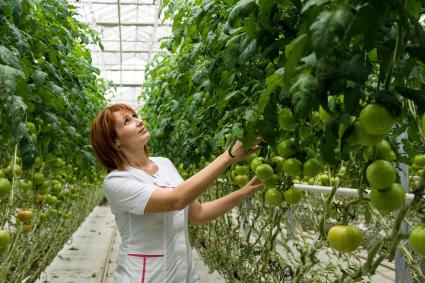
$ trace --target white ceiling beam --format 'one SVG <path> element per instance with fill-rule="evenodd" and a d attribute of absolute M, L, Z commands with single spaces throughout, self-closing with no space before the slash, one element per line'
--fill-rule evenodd
<path fill-rule="evenodd" d="M 141 87 L 142 83 L 114 83 L 111 85 L 118 87 Z"/>
<path fill-rule="evenodd" d="M 149 43 L 152 41 L 144 40 L 146 41 L 134 40 L 122 40 L 121 42 L 126 43 Z M 108 40 L 102 39 L 102 42 L 104 43 L 108 42 L 106 43 L 118 43 L 121 41 L 117 40 Z"/>
<path fill-rule="evenodd" d="M 136 0 L 137 1 L 132 0 L 134 1 L 120 1 L 120 5 L 130 5 L 147 6 L 153 6 L 156 4 L 150 3 L 146 3 L 140 2 Z M 93 1 L 90 2 L 93 4 L 106 5 L 111 4 L 115 4 L 115 2 L 112 2 L 97 0 Z"/>
<path fill-rule="evenodd" d="M 125 72 L 143 72 L 147 69 L 143 67 L 141 68 L 127 68 L 123 67 L 122 71 Z M 121 71 L 120 68 L 104 68 L 103 71 Z"/>
<path fill-rule="evenodd" d="M 100 21 L 96 23 L 98 26 L 107 27 L 127 26 L 146 27 L 155 27 L 155 22 L 112 22 L 104 21 Z M 158 24 L 159 27 L 169 27 L 173 26 L 169 23 L 167 24 Z"/>
<path fill-rule="evenodd" d="M 146 54 L 153 53 L 158 53 L 162 51 L 160 50 L 124 50 L 120 51 L 119 49 L 106 49 L 103 51 L 99 49 L 100 50 L 91 50 L 92 52 L 107 53 L 139 53 L 143 54 L 146 53 Z"/>

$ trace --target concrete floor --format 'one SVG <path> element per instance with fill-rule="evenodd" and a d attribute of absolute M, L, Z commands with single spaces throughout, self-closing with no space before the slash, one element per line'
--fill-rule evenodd
<path fill-rule="evenodd" d="M 114 217 L 108 206 L 97 206 L 86 219 L 36 282 L 41 283 L 112 283 L 115 266 L 116 253 L 121 240 L 114 221 Z M 201 283 L 223 283 L 226 281 L 216 272 L 212 273 L 208 273 L 208 268 L 200 258 L 197 252 L 193 248 L 192 253 L 197 273 L 200 278 Z"/>

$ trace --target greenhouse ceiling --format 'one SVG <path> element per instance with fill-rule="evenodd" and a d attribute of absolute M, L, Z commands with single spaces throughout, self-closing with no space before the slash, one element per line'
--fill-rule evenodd
<path fill-rule="evenodd" d="M 171 32 L 171 22 L 162 20 L 162 8 L 161 1 L 149 0 L 69 0 L 70 4 L 76 6 L 79 16 L 79 20 L 86 23 L 98 32 L 104 47 L 103 52 L 99 46 L 90 46 L 94 65 L 100 69 L 100 75 L 107 80 L 112 81 L 117 90 L 107 96 L 112 102 L 125 102 L 137 108 L 141 107 L 141 103 L 137 101 L 137 97 L 140 93 L 146 65 L 159 51 L 159 39 L 168 36 Z"/>

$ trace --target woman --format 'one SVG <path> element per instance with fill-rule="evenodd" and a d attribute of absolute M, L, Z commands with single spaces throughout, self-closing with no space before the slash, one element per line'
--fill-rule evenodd
<path fill-rule="evenodd" d="M 155 282 L 196 282 L 188 239 L 188 219 L 193 223 L 199 224 L 208 222 L 224 214 L 244 199 L 256 192 L 261 186 L 261 182 L 254 177 L 242 188 L 219 199 L 201 204 L 196 199 L 230 166 L 242 160 L 252 152 L 258 141 L 247 151 L 239 141 L 232 148 L 229 154 L 227 150 L 195 175 L 184 181 L 169 159 L 161 157 L 150 157 L 147 145 L 150 136 L 142 120 L 138 118 L 134 110 L 126 104 L 115 104 L 104 109 L 97 115 L 92 126 L 91 141 L 96 156 L 109 172 L 105 179 L 104 184 L 107 199 L 115 218 L 121 236 L 122 242 L 118 252 L 115 282 L 123 283 L 136 282 L 148 283 Z"/>

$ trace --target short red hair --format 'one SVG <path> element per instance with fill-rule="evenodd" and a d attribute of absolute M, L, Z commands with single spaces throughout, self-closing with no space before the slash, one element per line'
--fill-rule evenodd
<path fill-rule="evenodd" d="M 113 115 L 113 113 L 118 111 L 129 112 L 133 114 L 137 113 L 128 104 L 119 103 L 108 106 L 100 112 L 99 112 L 93 122 L 91 132 L 91 142 L 95 155 L 100 162 L 107 170 L 109 172 L 116 169 L 121 170 L 125 170 L 129 165 L 123 153 L 119 150 L 114 141 L 117 139 L 117 134 L 115 128 L 116 124 Z M 147 156 L 149 156 L 149 150 L 146 144 L 144 149 Z"/>

